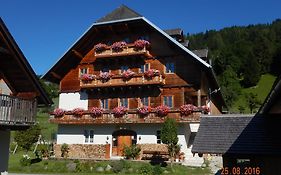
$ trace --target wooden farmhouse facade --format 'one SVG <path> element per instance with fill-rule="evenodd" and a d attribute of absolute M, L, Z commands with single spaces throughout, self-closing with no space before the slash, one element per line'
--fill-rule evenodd
<path fill-rule="evenodd" d="M 7 171 L 8 167 L 9 150 L 10 138 L 10 131 L 15 130 L 22 130 L 26 129 L 35 124 L 37 104 L 51 105 L 52 101 L 48 98 L 46 93 L 41 86 L 34 72 L 13 38 L 4 23 L 0 17 L 0 136 L 0 172 Z"/>
<path fill-rule="evenodd" d="M 220 114 L 224 105 L 222 96 L 210 65 L 185 47 L 183 35 L 176 31 L 163 31 L 144 17 L 125 6 L 121 6 L 92 25 L 73 45 L 44 76 L 46 80 L 60 84 L 59 108 L 53 114 L 50 121 L 58 124 L 57 146 L 66 143 L 70 145 L 70 157 L 107 158 L 114 156 L 121 156 L 124 145 L 129 146 L 136 143 L 141 146 L 143 150 L 148 149 L 153 150 L 166 149 L 161 143 L 160 132 L 161 126 L 167 116 L 173 118 L 178 122 L 179 145 L 181 143 L 181 151 L 186 155 L 191 154 L 190 140 L 192 133 L 196 133 L 200 119 L 201 114 Z M 86 146 L 90 154 L 83 151 Z M 102 150 L 98 154 L 97 149 Z"/>

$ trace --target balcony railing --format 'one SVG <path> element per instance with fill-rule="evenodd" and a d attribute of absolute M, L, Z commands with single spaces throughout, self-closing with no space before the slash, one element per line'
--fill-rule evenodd
<path fill-rule="evenodd" d="M 30 125 L 35 123 L 35 118 L 36 114 L 37 104 L 36 100 L 26 100 L 19 98 L 6 95 L 0 95 L 0 125 Z"/>
<path fill-rule="evenodd" d="M 118 56 L 122 56 L 139 55 L 144 55 L 148 57 L 152 57 L 152 56 L 145 46 L 143 49 L 136 49 L 134 45 L 135 44 L 127 44 L 127 46 L 121 51 L 117 52 L 112 49 L 112 47 L 108 46 L 104 51 L 100 52 L 95 52 L 95 57 L 98 58 L 114 57 Z"/>
<path fill-rule="evenodd" d="M 154 112 L 149 113 L 148 115 L 144 117 L 139 115 L 136 111 L 137 110 L 130 110 L 122 117 L 115 117 L 114 114 L 109 111 L 105 111 L 102 115 L 103 116 L 95 117 L 91 116 L 90 113 L 85 112 L 83 115 L 78 117 L 70 113 L 67 113 L 62 116 L 58 117 L 51 115 L 50 122 L 54 123 L 63 124 L 104 124 L 125 123 L 162 123 L 164 122 L 166 117 L 173 118 L 179 123 L 194 123 L 199 122 L 201 112 L 194 112 L 186 116 L 182 116 L 179 111 L 180 110 L 171 110 L 168 114 L 168 115 L 164 117 L 156 116 L 158 115 Z"/>
<path fill-rule="evenodd" d="M 102 87 L 112 87 L 123 86 L 142 85 L 164 85 L 165 83 L 165 79 L 161 74 L 150 78 L 146 78 L 143 74 L 138 74 L 129 79 L 125 79 L 121 76 L 114 76 L 107 81 L 103 81 L 102 79 L 95 79 L 91 81 L 85 81 L 81 80 L 80 83 L 80 87 L 83 88 L 92 88 L 97 87 L 95 88 Z"/>

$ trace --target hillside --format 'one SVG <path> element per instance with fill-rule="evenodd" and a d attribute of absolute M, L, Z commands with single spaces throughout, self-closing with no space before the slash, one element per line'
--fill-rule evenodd
<path fill-rule="evenodd" d="M 251 92 L 252 87 L 257 87 L 257 86 L 261 79 L 262 75 L 269 74 L 276 76 L 280 75 L 281 71 L 281 19 L 278 19 L 269 24 L 261 24 L 245 26 L 237 26 L 229 27 L 219 30 L 220 31 L 213 30 L 191 35 L 187 35 L 187 39 L 191 42 L 189 48 L 192 49 L 209 48 L 209 58 L 211 59 L 212 65 L 216 74 L 227 104 L 231 112 L 237 111 L 237 103 L 245 104 L 245 98 L 241 99 L 241 95 L 243 95 L 247 92 Z M 272 84 L 267 84 L 263 92 L 268 92 Z M 260 91 L 252 91 L 255 95 L 260 96 Z M 265 79 L 269 78 L 269 82 L 272 79 L 265 75 Z M 258 97 L 261 101 L 264 98 Z"/>

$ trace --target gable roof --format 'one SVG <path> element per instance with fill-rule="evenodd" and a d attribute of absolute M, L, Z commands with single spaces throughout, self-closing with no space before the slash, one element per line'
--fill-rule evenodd
<path fill-rule="evenodd" d="M 122 5 L 110 13 L 101 18 L 97 20 L 97 22 L 101 22 L 114 21 L 123 19 L 136 18 L 134 17 L 139 17 L 143 16 L 133 10 L 124 5 Z"/>
<path fill-rule="evenodd" d="M 193 153 L 225 154 L 244 154 L 251 155 L 249 154 L 262 155 L 281 155 L 281 135 L 277 132 L 280 128 L 281 118 L 279 117 L 263 117 L 258 115 L 254 116 L 249 116 L 233 115 L 231 116 L 215 116 L 201 117 L 200 126 L 197 134 L 195 138 L 192 150 Z"/>
<path fill-rule="evenodd" d="M 201 58 L 207 58 L 208 56 L 208 49 L 199 49 L 197 50 L 192 50 L 192 52 Z"/>
<path fill-rule="evenodd" d="M 2 72 L 14 88 L 17 89 L 17 92 L 36 92 L 38 95 L 38 103 L 47 105 L 52 104 L 52 100 L 47 96 L 47 94 L 42 87 L 35 73 L 20 49 L 3 21 L 0 16 L 0 33 L 2 37 L 0 37 L 0 44 L 2 41 L 4 47 L 0 51 L 0 57 L 3 56 L 5 57 L 0 59 L 0 73 Z"/>
<path fill-rule="evenodd" d="M 163 31 L 167 33 L 167 34 L 171 36 L 178 35 L 182 35 L 183 34 L 183 30 L 179 28 L 174 28 L 176 29 L 167 29 Z"/>

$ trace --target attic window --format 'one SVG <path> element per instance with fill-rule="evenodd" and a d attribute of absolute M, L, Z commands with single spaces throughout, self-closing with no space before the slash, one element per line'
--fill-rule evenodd
<path fill-rule="evenodd" d="M 86 68 L 80 68 L 80 76 L 86 74 L 88 74 L 88 69 Z"/>

